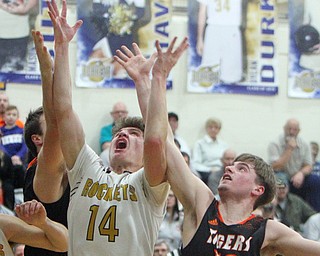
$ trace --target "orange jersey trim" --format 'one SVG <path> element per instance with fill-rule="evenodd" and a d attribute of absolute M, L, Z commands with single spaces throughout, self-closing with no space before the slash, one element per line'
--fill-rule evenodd
<path fill-rule="evenodd" d="M 251 214 L 249 217 L 242 221 L 238 223 L 235 224 L 243 224 L 252 219 L 256 217 L 254 214 Z M 219 218 L 221 222 L 225 223 L 222 216 L 220 212 L 219 203 L 218 201 L 218 218 Z"/>
<path fill-rule="evenodd" d="M 36 157 L 31 161 L 30 161 L 28 165 L 27 170 L 31 167 L 37 164 L 37 157 Z"/>

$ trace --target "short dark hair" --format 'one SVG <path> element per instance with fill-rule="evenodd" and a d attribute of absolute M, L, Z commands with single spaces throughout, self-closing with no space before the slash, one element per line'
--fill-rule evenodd
<path fill-rule="evenodd" d="M 254 209 L 259 208 L 257 207 L 262 206 L 272 201 L 275 195 L 276 187 L 276 180 L 274 172 L 271 166 L 268 164 L 261 158 L 257 156 L 250 154 L 246 153 L 238 156 L 234 161 L 235 162 L 243 162 L 252 164 L 257 175 L 257 182 L 265 187 L 265 191 L 264 192 L 256 201 L 254 205 Z"/>
<path fill-rule="evenodd" d="M 168 115 L 168 119 L 173 118 L 177 120 L 175 121 L 179 121 L 178 115 L 177 114 L 173 112 L 169 112 Z"/>
<path fill-rule="evenodd" d="M 44 108 L 40 107 L 39 108 L 33 111 L 31 110 L 28 115 L 24 126 L 24 136 L 25 142 L 29 150 L 34 157 L 36 157 L 38 153 L 35 145 L 32 140 L 32 135 L 43 135 L 42 126 L 41 128 L 40 122 L 40 118 L 43 114 L 43 109 Z"/>
<path fill-rule="evenodd" d="M 137 128 L 143 132 L 144 132 L 145 126 L 142 118 L 140 117 L 126 117 L 118 119 L 112 129 L 112 137 L 122 129 L 128 127 L 133 127 Z"/>

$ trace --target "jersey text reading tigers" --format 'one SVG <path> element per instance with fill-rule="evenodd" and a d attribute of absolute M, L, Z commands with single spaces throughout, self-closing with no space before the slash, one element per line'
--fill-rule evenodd
<path fill-rule="evenodd" d="M 182 249 L 182 255 L 185 256 L 193 255 L 212 256 L 259 256 L 261 247 L 264 239 L 265 233 L 266 220 L 260 217 L 257 217 L 253 215 L 244 221 L 240 223 L 232 225 L 226 225 L 222 220 L 219 214 L 218 205 L 218 201 L 214 200 L 213 201 L 204 216 L 200 225 L 194 236 L 188 245 Z"/>

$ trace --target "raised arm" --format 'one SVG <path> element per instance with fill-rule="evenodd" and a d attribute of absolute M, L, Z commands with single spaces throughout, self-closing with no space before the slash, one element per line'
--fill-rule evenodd
<path fill-rule="evenodd" d="M 185 38 L 179 46 L 175 50 L 174 48 L 177 38 L 175 37 L 171 42 L 167 50 L 162 52 L 159 41 L 156 41 L 157 59 L 153 67 L 152 72 L 151 91 L 147 111 L 145 134 L 144 159 L 145 163 L 146 174 L 149 179 L 150 184 L 156 185 L 166 180 L 167 180 L 167 160 L 170 156 L 167 153 L 167 140 L 169 128 L 167 114 L 166 91 L 166 81 L 170 72 L 175 65 L 182 54 L 188 47 L 187 38 Z"/>
<path fill-rule="evenodd" d="M 67 13 L 67 7 L 66 0 L 62 0 L 62 10 L 60 15 L 55 0 L 50 1 L 52 2 L 47 2 L 49 10 L 49 15 L 53 24 L 54 29 L 55 47 L 54 72 L 53 91 L 53 99 L 54 109 L 57 120 L 60 144 L 64 158 L 68 168 L 72 168 L 79 153 L 85 142 L 84 132 L 80 121 L 72 106 L 72 86 L 69 65 L 69 43 L 72 39 L 82 23 L 79 19 L 73 27 L 68 24 L 66 19 Z"/>
<path fill-rule="evenodd" d="M 122 46 L 121 50 L 117 50 L 116 53 L 117 55 L 113 58 L 126 70 L 128 74 L 134 82 L 135 84 L 139 106 L 144 122 L 146 122 L 147 105 L 148 105 L 151 89 L 150 72 L 156 58 L 157 53 L 151 54 L 150 58 L 146 59 L 141 52 L 137 44 L 135 43 L 132 44 L 134 52 L 131 52 L 126 46 Z"/>
<path fill-rule="evenodd" d="M 62 225 L 52 221 L 47 217 L 45 209 L 43 205 L 35 200 L 24 203 L 16 207 L 17 214 L 21 219 L 14 216 L 0 215 L 0 228 L 4 233 L 8 241 L 12 242 L 25 244 L 33 247 L 37 247 L 60 252 L 65 252 L 68 248 L 68 230 Z"/>
<path fill-rule="evenodd" d="M 165 98 L 166 96 L 164 88 L 165 86 L 165 81 L 161 75 L 165 74 L 166 70 L 170 71 L 185 50 L 188 46 L 186 37 L 175 51 L 173 51 L 171 46 L 162 59 L 158 57 L 157 61 L 154 66 L 153 71 L 152 89 L 148 107 L 148 111 L 147 120 L 151 122 L 154 125 L 161 126 L 156 122 L 162 121 L 161 130 L 167 123 L 167 132 L 166 151 L 167 169 L 166 176 L 175 194 L 183 205 L 185 214 L 185 219 L 183 227 L 183 243 L 187 244 L 193 236 L 197 227 L 201 220 L 205 211 L 212 201 L 214 197 L 210 189 L 198 178 L 192 173 L 189 167 L 186 163 L 180 151 L 174 142 L 172 132 L 168 124 L 166 104 Z M 158 69 L 157 68 L 157 63 L 162 63 L 163 65 Z M 162 110 L 160 113 L 158 109 L 160 104 Z M 160 89 L 154 90 L 155 89 L 160 86 Z M 158 56 L 160 55 L 158 48 Z M 153 128 L 156 132 L 156 127 Z"/>
<path fill-rule="evenodd" d="M 266 228 L 266 233 L 263 245 L 263 249 L 269 247 L 273 248 L 282 255 L 299 256 L 303 255 L 314 256 L 320 256 L 320 243 L 312 240 L 305 239 L 298 233 L 279 222 L 272 220 L 268 220 Z"/>
<path fill-rule="evenodd" d="M 144 58 L 137 44 L 133 44 L 134 54 L 127 47 L 123 46 L 117 51 L 117 55 L 114 59 L 119 62 L 126 70 L 129 75 L 135 82 L 140 109 L 146 123 L 144 156 L 146 175 L 148 180 L 151 185 L 156 185 L 166 180 L 166 159 L 165 148 L 168 126 L 166 103 L 165 97 L 166 91 L 166 79 L 169 73 L 181 55 L 187 47 L 187 38 L 183 41 L 176 51 L 172 52 L 176 39 L 174 38 L 167 51 L 163 53 L 158 42 L 156 45 L 157 49 L 157 53 L 152 55 L 149 59 Z M 148 103 L 150 97 L 153 97 L 152 102 L 154 102 L 161 93 L 165 101 L 156 106 Z M 151 90 L 150 71 L 153 65 L 156 55 L 158 58 L 152 72 L 153 77 L 152 82 L 153 85 Z M 147 112 L 149 117 L 147 120 Z"/>
<path fill-rule="evenodd" d="M 43 108 L 46 126 L 44 133 L 43 145 L 38 155 L 38 162 L 34 180 L 34 190 L 39 199 L 43 202 L 48 203 L 54 202 L 61 198 L 62 194 L 63 194 L 66 182 L 63 182 L 66 166 L 65 166 L 59 140 L 58 126 L 53 106 L 53 65 L 51 57 L 47 49 L 44 45 L 43 35 L 38 31 L 32 31 L 32 34 L 40 66 L 42 85 Z"/>

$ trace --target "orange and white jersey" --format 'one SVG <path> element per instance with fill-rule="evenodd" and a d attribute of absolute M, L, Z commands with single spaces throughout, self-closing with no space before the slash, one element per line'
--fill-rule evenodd
<path fill-rule="evenodd" d="M 165 204 L 168 193 L 169 185 L 167 182 L 155 187 L 150 187 L 145 177 L 143 168 L 134 173 L 129 173 L 117 174 L 108 170 L 103 166 L 102 161 L 92 149 L 87 145 L 84 146 L 79 154 L 75 164 L 68 174 L 71 189 L 70 198 L 70 202 L 68 210 L 68 226 L 70 241 L 68 255 L 84 256 L 87 255 L 107 255 L 111 256 L 128 255 L 137 256 L 153 254 L 153 247 L 157 239 L 159 228 L 165 213 Z"/>
<path fill-rule="evenodd" d="M 14 256 L 14 255 L 10 246 L 7 240 L 7 239 L 1 229 L 0 230 L 0 255 L 7 256 Z"/>
<path fill-rule="evenodd" d="M 232 26 L 240 26 L 242 22 L 242 0 L 198 0 L 198 2 L 203 4 L 206 5 L 207 9 L 207 24 L 211 25 Z"/>

